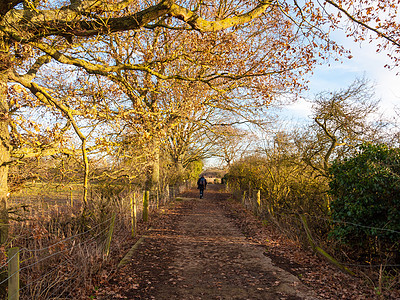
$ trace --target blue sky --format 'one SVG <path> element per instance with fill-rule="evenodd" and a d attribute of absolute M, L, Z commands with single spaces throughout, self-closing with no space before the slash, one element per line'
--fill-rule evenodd
<path fill-rule="evenodd" d="M 375 84 L 375 90 L 377 98 L 381 99 L 380 110 L 387 116 L 394 116 L 393 108 L 396 106 L 400 108 L 400 75 L 396 75 L 400 70 L 398 69 L 390 70 L 383 67 L 387 64 L 392 63 L 385 53 L 376 53 L 376 45 L 365 42 L 361 44 L 354 42 L 351 38 L 346 38 L 342 32 L 335 32 L 334 35 L 336 40 L 347 48 L 351 50 L 353 58 L 351 59 L 344 58 L 342 62 L 330 62 L 330 65 L 325 65 L 317 66 L 314 73 L 310 79 L 310 90 L 305 94 L 305 98 L 312 99 L 314 94 L 327 90 L 337 90 L 348 87 L 356 78 L 365 77 Z M 296 118 L 304 119 L 310 114 L 310 104 L 306 102 L 306 99 L 301 99 L 286 108 L 284 114 Z"/>
<path fill-rule="evenodd" d="M 328 64 L 321 65 L 317 66 L 313 74 L 310 78 L 309 91 L 303 94 L 303 98 L 290 105 L 286 106 L 281 110 L 271 110 L 282 118 L 288 120 L 287 124 L 284 122 L 279 122 L 275 125 L 283 127 L 278 129 L 288 129 L 287 126 L 298 126 L 307 122 L 311 122 L 311 109 L 311 103 L 306 99 L 313 99 L 314 95 L 322 91 L 343 89 L 348 87 L 356 78 L 364 77 L 370 80 L 375 86 L 376 99 L 381 99 L 380 106 L 380 110 L 384 116 L 391 118 L 395 117 L 394 109 L 397 105 L 400 111 L 400 75 L 395 75 L 400 72 L 400 68 L 390 70 L 384 67 L 387 64 L 391 64 L 391 60 L 387 57 L 386 53 L 376 53 L 376 44 L 371 44 L 367 42 L 362 44 L 356 43 L 351 38 L 346 38 L 344 32 L 334 32 L 335 40 L 346 48 L 351 50 L 353 58 L 349 59 L 345 58 L 341 61 L 337 62 L 332 61 Z M 213 159 L 207 161 L 207 166 L 218 164 L 217 160 Z"/>

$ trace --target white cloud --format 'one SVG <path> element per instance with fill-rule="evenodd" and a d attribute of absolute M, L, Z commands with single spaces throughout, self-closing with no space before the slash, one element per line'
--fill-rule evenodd
<path fill-rule="evenodd" d="M 303 98 L 302 98 L 297 101 L 291 105 L 285 106 L 285 110 L 287 110 L 290 115 L 296 116 L 302 119 L 304 118 L 305 119 L 309 117 L 311 113 L 311 109 L 312 103 Z"/>
<path fill-rule="evenodd" d="M 343 33 L 339 32 L 334 32 L 334 38 L 352 52 L 352 59 L 344 58 L 342 62 L 333 61 L 328 64 L 317 66 L 313 74 L 310 78 L 309 91 L 303 95 L 306 99 L 314 99 L 314 95 L 322 91 L 332 90 L 336 90 L 348 87 L 356 78 L 365 77 L 375 84 L 376 97 L 381 100 L 381 109 L 384 114 L 394 115 L 393 108 L 400 105 L 400 76 L 396 74 L 399 70 L 389 70 L 383 66 L 392 62 L 384 52 L 376 53 L 376 43 L 367 43 L 359 44 L 350 39 L 345 37 Z M 310 115 L 311 104 L 301 100 L 293 105 L 287 106 L 285 110 L 287 114 L 291 115 L 296 118 Z"/>

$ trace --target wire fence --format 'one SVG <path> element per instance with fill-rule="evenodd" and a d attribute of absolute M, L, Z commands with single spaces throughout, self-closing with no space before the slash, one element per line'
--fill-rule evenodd
<path fill-rule="evenodd" d="M 316 216 L 313 216 L 309 214 L 303 214 L 308 217 L 329 222 L 335 223 L 339 223 L 345 225 L 350 224 L 361 228 L 365 228 L 377 230 L 387 231 L 400 234 L 400 232 L 395 230 L 388 229 L 362 225 L 363 224 L 358 224 L 351 222 L 342 221 L 325 218 Z M 381 264 L 359 264 L 353 263 L 341 262 L 339 263 L 346 266 L 367 267 L 380 267 L 383 265 Z M 275 212 L 273 213 L 282 217 L 288 217 L 294 220 L 298 221 L 299 217 L 298 218 L 298 214 L 291 212 L 291 214 L 282 214 Z M 400 264 L 385 264 L 386 267 L 400 267 Z"/>
<path fill-rule="evenodd" d="M 59 255 L 67 253 L 80 246 L 96 241 L 100 237 L 108 232 L 109 229 L 107 228 L 110 224 L 112 218 L 108 218 L 107 220 L 103 222 L 98 224 L 92 228 L 83 232 L 74 235 L 57 242 L 48 246 L 38 249 L 33 249 L 21 248 L 12 256 L 7 259 L 6 263 L 2 265 L 0 269 L 6 266 L 14 259 L 18 256 L 23 256 L 25 252 L 29 255 L 36 254 L 40 252 L 45 252 L 50 249 L 56 246 L 69 241 L 72 241 L 71 246 L 55 252 L 41 256 L 36 256 L 33 262 L 21 267 L 14 272 L 8 275 L 8 277 L 0 281 L 0 285 L 6 283 L 9 279 L 17 274 L 29 269 L 31 269 L 35 266 Z M 107 224 L 107 227 L 97 232 L 89 238 L 81 240 L 77 239 L 83 236 L 94 232 L 101 226 Z M 27 288 L 33 284 L 33 282 L 26 284 L 18 290 L 21 291 Z M 47 273 L 36 278 L 35 281 L 39 281 L 45 277 Z M 58 269 L 60 266 L 60 262 L 57 263 Z M 27 261 L 30 259 L 24 260 L 22 264 Z"/>
<path fill-rule="evenodd" d="M 233 191 L 237 198 L 240 198 L 242 204 L 246 209 L 251 211 L 255 214 L 264 217 L 276 218 L 278 215 L 282 221 L 288 218 L 292 221 L 285 223 L 289 226 L 293 226 L 293 224 L 301 224 L 299 211 L 284 209 L 286 208 L 281 208 L 277 209 L 269 207 L 264 199 L 262 199 L 259 191 L 252 191 L 251 193 L 247 191 Z M 300 213 L 308 218 L 327 222 L 327 228 L 331 228 L 332 224 L 350 225 L 365 229 L 388 232 L 400 235 L 400 231 L 387 228 L 383 228 L 365 225 L 347 221 L 337 220 L 328 217 L 318 216 L 307 213 Z M 388 267 L 399 268 L 400 264 L 394 263 L 390 263 L 368 264 L 354 263 L 343 261 L 339 261 L 340 264 L 344 266 L 350 266 L 364 268 L 379 268 L 383 266 Z M 297 232 L 304 230 L 301 225 L 297 228 Z"/>
<path fill-rule="evenodd" d="M 34 247 L 28 247 L 24 246 L 20 247 L 18 251 L 6 259 L 0 267 L 0 272 L 6 268 L 14 260 L 21 257 L 20 265 L 18 269 L 11 273 L 5 278 L 1 278 L 0 287 L 5 285 L 13 277 L 21 274 L 24 284 L 16 290 L 9 292 L 9 298 L 16 299 L 20 299 L 14 297 L 20 294 L 25 299 L 37 298 L 39 293 L 41 299 L 48 299 L 49 295 L 56 296 L 60 296 L 59 293 L 71 293 L 71 282 L 77 280 L 72 278 L 72 274 L 63 273 L 63 268 L 70 270 L 79 262 L 74 261 L 80 259 L 84 261 L 92 259 L 96 263 L 96 258 L 99 261 L 106 256 L 104 249 L 108 246 L 106 240 L 111 238 L 110 234 L 114 231 L 109 229 L 113 224 L 115 219 L 119 220 L 121 231 L 129 231 L 130 221 L 132 214 L 129 214 L 129 198 L 135 196 L 136 198 L 138 219 L 142 215 L 144 207 L 142 202 L 143 196 L 142 192 L 138 192 L 133 194 L 125 195 L 123 203 L 119 203 L 119 211 L 117 206 L 116 208 L 118 213 L 107 217 L 102 221 L 91 225 L 83 231 L 78 231 L 62 239 L 53 242 L 46 240 L 42 237 L 37 240 L 29 236 L 23 234 L 17 235 L 20 240 L 26 239 L 30 244 L 34 244 Z M 157 209 L 158 207 L 166 204 L 178 194 L 182 187 L 169 187 L 162 191 L 157 191 L 151 198 L 149 205 L 149 212 Z M 30 225 L 36 219 L 32 218 L 25 218 Z M 87 266 L 84 264 L 76 266 L 76 269 Z M 58 215 L 60 206 L 57 205 L 56 215 Z M 14 240 L 13 244 L 18 246 L 18 240 Z M 83 255 L 86 257 L 76 259 L 78 255 Z M 34 218 L 40 215 L 36 212 L 34 212 Z M 25 231 L 29 225 L 25 225 Z M 70 288 L 65 288 L 66 284 Z M 82 254 L 76 254 L 77 251 Z M 95 254 L 93 259 L 93 250 Z M 42 297 L 45 293 L 47 296 Z M 67 204 L 72 202 L 64 202 Z M 50 217 L 47 221 L 51 221 Z M 51 243 L 44 245 L 47 242 Z"/>
<path fill-rule="evenodd" d="M 330 218 L 323 217 L 311 215 L 307 213 L 304 214 L 308 216 L 309 217 L 315 219 L 321 220 L 333 223 L 343 224 L 344 225 L 349 225 L 347 224 L 353 225 L 357 227 L 369 229 L 377 230 L 400 234 L 400 231 L 384 228 L 382 228 L 370 226 L 359 224 L 352 222 L 347 221 L 337 220 Z M 291 211 L 283 209 L 280 210 L 284 211 L 288 214 L 282 214 L 275 212 L 273 213 L 282 216 L 298 215 L 298 213 L 296 212 Z"/>

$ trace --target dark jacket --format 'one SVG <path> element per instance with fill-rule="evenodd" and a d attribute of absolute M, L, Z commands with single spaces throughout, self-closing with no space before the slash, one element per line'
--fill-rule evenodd
<path fill-rule="evenodd" d="M 199 178 L 197 182 L 198 189 L 206 189 L 207 182 L 205 178 L 203 177 L 205 176 L 203 176 Z"/>

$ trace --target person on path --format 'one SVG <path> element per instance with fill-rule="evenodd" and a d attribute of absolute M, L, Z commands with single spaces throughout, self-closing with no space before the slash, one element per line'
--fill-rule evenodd
<path fill-rule="evenodd" d="M 198 179 L 197 184 L 198 187 L 197 187 L 200 191 L 200 199 L 202 199 L 204 194 L 204 190 L 206 189 L 207 182 L 203 175 L 200 175 L 202 176 Z"/>

